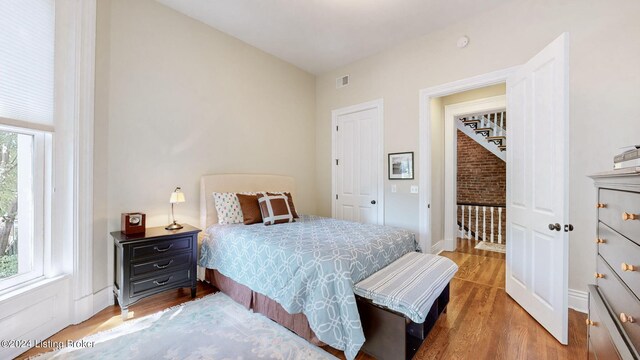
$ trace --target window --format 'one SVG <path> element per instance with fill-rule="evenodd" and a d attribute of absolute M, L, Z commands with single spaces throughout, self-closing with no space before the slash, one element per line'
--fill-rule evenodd
<path fill-rule="evenodd" d="M 44 221 L 44 197 L 45 152 L 48 134 L 41 132 L 22 129 L 13 129 L 0 126 L 0 290 L 16 285 L 43 275 Z"/>
<path fill-rule="evenodd" d="M 54 29 L 55 0 L 1 0 L 0 5 L 0 291 L 39 277 L 44 274 L 46 236 L 45 215 L 50 213 L 46 207 L 49 192 L 46 187 L 50 182 L 50 162 L 53 127 Z"/>

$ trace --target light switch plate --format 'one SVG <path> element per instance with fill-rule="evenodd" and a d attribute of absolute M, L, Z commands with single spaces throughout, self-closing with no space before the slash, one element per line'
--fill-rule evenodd
<path fill-rule="evenodd" d="M 396 184 L 392 184 L 391 187 L 391 191 L 392 193 L 396 193 L 397 191 L 397 186 Z"/>
<path fill-rule="evenodd" d="M 418 193 L 418 189 L 419 189 L 417 185 L 413 185 L 412 187 L 411 185 L 410 192 L 416 194 Z"/>

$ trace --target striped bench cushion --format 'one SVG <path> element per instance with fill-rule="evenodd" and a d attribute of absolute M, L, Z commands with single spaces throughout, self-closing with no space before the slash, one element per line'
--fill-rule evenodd
<path fill-rule="evenodd" d="M 354 291 L 356 295 L 369 299 L 375 304 L 383 306 L 403 314 L 416 323 L 423 323 L 430 309 L 434 302 L 453 277 L 458 270 L 458 266 L 451 260 L 442 256 L 412 252 L 407 254 L 355 285 Z"/>

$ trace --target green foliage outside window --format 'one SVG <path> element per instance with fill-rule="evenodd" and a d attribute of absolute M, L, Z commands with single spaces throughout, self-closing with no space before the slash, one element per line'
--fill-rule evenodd
<path fill-rule="evenodd" d="M 17 261 L 18 242 L 17 233 L 13 229 L 17 224 L 17 201 L 18 197 L 17 188 L 17 141 L 18 135 L 14 133 L 0 131 L 0 278 L 8 277 L 16 274 L 18 270 Z"/>

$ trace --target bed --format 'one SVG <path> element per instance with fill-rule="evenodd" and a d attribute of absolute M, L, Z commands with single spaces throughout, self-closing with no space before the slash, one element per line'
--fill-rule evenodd
<path fill-rule="evenodd" d="M 205 279 L 246 307 L 262 313 L 315 343 L 321 341 L 345 352 L 347 358 L 353 359 L 364 342 L 364 337 L 352 285 L 364 279 L 407 253 L 418 249 L 415 235 L 405 230 L 383 226 L 355 223 L 302 214 L 294 223 L 265 226 L 261 224 L 245 225 L 240 224 L 218 225 L 212 192 L 241 192 L 282 191 L 291 192 L 295 196 L 295 184 L 291 177 L 269 175 L 208 175 L 201 178 L 201 225 L 205 230 L 198 264 L 206 269 Z"/>

